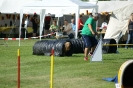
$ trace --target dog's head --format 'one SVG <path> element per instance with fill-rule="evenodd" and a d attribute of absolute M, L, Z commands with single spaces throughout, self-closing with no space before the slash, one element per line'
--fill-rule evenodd
<path fill-rule="evenodd" d="M 65 50 L 66 52 L 70 50 L 71 46 L 71 43 L 70 42 L 66 42 L 65 45 Z"/>

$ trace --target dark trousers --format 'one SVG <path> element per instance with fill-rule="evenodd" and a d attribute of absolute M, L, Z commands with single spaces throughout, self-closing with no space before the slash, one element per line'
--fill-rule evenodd
<path fill-rule="evenodd" d="M 75 38 L 74 37 L 74 34 L 72 33 L 71 33 L 67 36 L 71 39 Z"/>
<path fill-rule="evenodd" d="M 21 38 L 24 38 L 25 36 L 25 30 L 27 29 L 23 28 L 21 30 Z"/>
<path fill-rule="evenodd" d="M 131 44 L 133 44 L 133 30 L 130 30 L 129 32 L 130 36 Z M 133 46 L 132 47 L 133 49 Z"/>

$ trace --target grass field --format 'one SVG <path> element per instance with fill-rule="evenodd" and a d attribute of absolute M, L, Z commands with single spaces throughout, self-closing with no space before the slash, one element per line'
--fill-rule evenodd
<path fill-rule="evenodd" d="M 103 81 L 102 78 L 112 77 L 116 76 L 118 72 L 121 65 L 126 61 L 130 59 L 133 59 L 133 50 L 131 49 L 118 48 L 119 54 L 103 54 L 103 61 L 101 62 L 94 62 L 90 63 L 90 61 L 84 61 L 83 58 L 83 54 L 75 54 L 71 57 L 55 57 L 54 68 L 54 88 L 113 88 L 115 87 L 115 83 L 111 82 Z M 8 43 L 8 47 L 4 46 L 5 45 L 0 45 L 0 88 L 17 88 L 17 49 L 20 49 L 21 65 L 21 88 L 49 88 L 50 86 L 50 57 L 48 56 L 40 56 L 32 55 L 32 48 L 34 44 L 34 43 L 39 40 L 34 39 L 36 40 L 22 40 L 21 42 L 21 46 L 18 46 L 18 41 L 9 41 L 11 40 L 5 41 Z M 0 40 L 0 43 L 3 43 L 3 40 Z"/>

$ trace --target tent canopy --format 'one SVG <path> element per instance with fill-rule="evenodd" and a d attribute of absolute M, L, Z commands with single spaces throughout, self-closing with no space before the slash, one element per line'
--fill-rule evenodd
<path fill-rule="evenodd" d="M 5 0 L 1 0 L 0 7 L 4 1 Z"/>
<path fill-rule="evenodd" d="M 94 4 L 92 3 L 85 3 L 79 0 L 64 0 L 64 2 L 63 2 L 60 0 L 52 0 L 50 4 L 47 0 L 42 0 L 44 1 L 40 0 L 2 0 L 2 3 L 0 5 L 0 12 L 2 13 L 6 13 L 4 14 L 8 13 L 12 14 L 16 13 L 20 13 L 21 6 L 22 7 L 34 7 L 32 6 L 36 7 L 29 10 L 23 9 L 23 13 L 33 14 L 35 12 L 39 14 L 40 14 L 40 8 L 44 8 L 44 5 L 46 10 L 47 8 L 45 7 L 50 7 L 49 10 L 48 10 L 44 13 L 48 13 L 55 14 L 61 12 L 65 14 L 66 12 L 66 14 L 70 13 L 74 13 L 76 11 L 72 9 L 74 8 L 71 8 L 71 7 L 75 7 L 80 5 L 80 9 L 86 9 L 95 8 L 96 6 L 94 2 Z M 62 7 L 63 9 L 63 5 L 65 9 L 66 8 L 70 6 L 70 8 L 67 9 L 65 10 L 60 10 L 55 8 L 59 8 Z M 52 9 L 54 8 L 57 10 Z"/>
<path fill-rule="evenodd" d="M 115 10 L 119 9 L 128 5 L 132 3 L 132 1 L 101 1 L 95 2 L 97 1 L 90 1 L 92 2 L 87 2 L 85 3 L 96 4 L 99 6 L 98 9 L 98 13 L 105 12 L 113 12 Z M 79 12 L 83 13 L 87 10 L 85 9 L 83 9 Z M 88 9 L 88 12 L 92 12 L 93 9 Z"/>
<path fill-rule="evenodd" d="M 42 1 L 40 0 L 2 0 L 3 2 L 0 6 L 0 12 L 2 13 L 6 13 L 4 14 L 9 13 L 11 14 L 12 13 L 20 13 L 20 9 L 23 5 L 24 7 L 24 4 L 31 3 L 37 1 Z"/>
<path fill-rule="evenodd" d="M 38 12 L 40 15 L 40 24 L 41 22 L 40 27 L 40 32 L 42 30 L 43 26 L 43 21 L 45 20 L 43 20 L 46 13 L 51 13 L 48 11 L 51 11 L 55 13 L 58 13 L 56 12 L 64 14 L 65 13 L 70 13 L 72 12 L 76 14 L 75 18 L 76 20 L 76 24 L 78 24 L 78 23 L 79 13 L 80 9 L 84 9 L 95 8 L 96 13 L 98 10 L 98 5 L 94 4 L 86 3 L 79 0 L 51 0 L 49 4 L 49 1 L 45 0 L 43 1 L 39 1 L 25 5 L 24 7 L 23 5 L 20 15 L 21 17 L 24 11 L 25 12 L 26 10 L 30 12 L 30 11 L 34 9 L 35 11 L 35 8 L 37 12 L 38 11 L 40 10 L 40 12 Z M 75 38 L 77 38 L 78 26 L 78 25 L 76 27 Z M 40 37 L 41 36 L 41 32 L 40 33 Z M 22 17 L 21 18 L 22 20 Z M 20 22 L 21 24 L 21 21 Z"/>
<path fill-rule="evenodd" d="M 86 9 L 90 8 L 94 8 L 98 6 L 97 5 L 89 3 L 86 3 L 79 0 L 62 0 L 64 1 L 60 0 L 51 0 L 50 3 L 46 0 L 42 1 L 40 1 L 33 3 L 28 4 L 23 7 L 29 7 L 42 8 L 40 9 L 44 8 L 48 9 L 46 8 L 51 8 L 54 9 L 55 8 L 66 7 L 64 8 L 69 7 L 75 7 L 79 6 L 80 9 L 85 9 L 86 7 Z"/>
<path fill-rule="evenodd" d="M 45 11 L 46 15 L 48 13 L 54 14 L 59 13 L 66 14 L 71 13 L 75 13 L 75 8 L 78 9 L 78 8 L 81 9 L 87 9 L 94 8 L 98 8 L 98 5 L 90 3 L 86 3 L 79 0 L 62 0 L 64 1 L 60 0 L 51 0 L 51 3 L 50 3 L 46 0 L 42 1 L 40 1 L 28 4 L 26 4 L 23 8 L 22 6 L 23 12 L 29 13 L 33 12 L 33 10 L 37 13 L 39 14 L 41 12 L 38 10 L 42 9 L 46 9 L 46 13 Z"/>
<path fill-rule="evenodd" d="M 124 35 L 125 35 L 126 31 L 128 28 L 128 21 L 130 17 L 131 13 L 133 13 L 133 11 L 130 9 L 133 8 L 133 2 L 130 2 L 130 4 L 124 7 L 118 9 L 114 11 L 113 12 L 113 13 L 110 18 L 110 20 L 108 24 L 107 30 L 104 37 L 104 38 L 108 39 L 106 38 L 114 38 L 116 41 L 118 43 L 121 36 Z"/>
<path fill-rule="evenodd" d="M 98 4 L 99 8 L 98 12 L 111 12 L 115 10 L 119 9 L 128 5 L 131 4 L 131 1 L 98 1 Z"/>

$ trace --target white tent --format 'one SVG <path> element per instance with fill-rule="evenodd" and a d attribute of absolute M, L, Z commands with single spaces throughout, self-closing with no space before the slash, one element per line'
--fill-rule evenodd
<path fill-rule="evenodd" d="M 84 9 L 95 8 L 96 12 L 98 11 L 98 6 L 94 4 L 91 4 L 83 2 L 79 0 L 51 0 L 50 2 L 46 0 L 42 1 L 40 1 L 26 5 L 23 7 L 22 8 L 20 14 L 20 20 L 21 18 L 20 22 L 20 26 L 22 22 L 23 11 L 26 10 L 30 10 L 28 11 L 35 9 L 40 10 L 40 36 L 41 36 L 43 28 L 44 19 L 46 12 L 53 11 L 60 11 L 60 13 L 64 14 L 64 13 L 68 12 L 67 13 L 69 12 L 70 13 L 72 12 L 76 14 L 75 18 L 76 20 L 76 25 L 77 23 L 78 24 L 79 12 L 80 9 Z M 76 27 L 76 31 L 75 35 L 76 34 L 75 38 L 77 38 L 78 26 L 78 25 Z M 21 30 L 21 25 L 20 28 Z M 40 38 L 41 40 L 41 37 Z"/>
<path fill-rule="evenodd" d="M 5 0 L 1 0 L 0 5 L 1 6 L 4 1 Z"/>
<path fill-rule="evenodd" d="M 110 20 L 108 24 L 107 30 L 104 37 L 104 38 L 108 39 L 106 38 L 113 38 L 116 40 L 117 44 L 119 40 L 122 35 L 125 35 L 126 31 L 128 27 L 127 22 L 128 24 L 128 20 L 129 18 L 131 13 L 133 13 L 133 10 L 130 8 L 133 8 L 133 2 L 129 2 L 132 3 L 122 8 L 116 9 L 118 10 L 113 11 L 113 13 L 110 18 Z"/>
<path fill-rule="evenodd" d="M 126 6 L 132 3 L 131 1 L 98 1 L 99 10 L 98 11 L 99 13 L 104 12 L 111 12 Z"/>
<path fill-rule="evenodd" d="M 0 12 L 3 13 L 8 13 L 12 14 L 16 13 L 20 13 L 20 8 L 26 4 L 37 1 L 42 1 L 40 0 L 3 0 L 3 3 L 0 3 L 1 4 L 0 8 Z"/>
<path fill-rule="evenodd" d="M 98 9 L 98 13 L 105 12 L 112 12 L 116 10 L 126 6 L 132 3 L 132 1 L 98 1 L 98 2 L 94 0 L 95 1 L 87 2 L 85 3 L 96 4 L 99 6 Z M 86 11 L 86 9 L 83 9 L 79 12 L 81 13 L 85 13 Z M 93 9 L 88 9 L 87 8 L 88 12 L 92 12 Z"/>
<path fill-rule="evenodd" d="M 42 1 L 40 0 L 1 0 L 0 7 L 0 12 L 3 14 L 20 14 L 20 11 L 21 7 L 25 5 L 25 4 L 32 3 L 38 1 Z M 9 20 L 5 20 L 8 22 L 9 22 Z M 20 22 L 16 23 L 16 24 L 20 24 L 18 23 Z M 34 13 L 33 11 L 32 14 Z M 25 13 L 26 13 L 26 12 L 25 11 Z"/>

